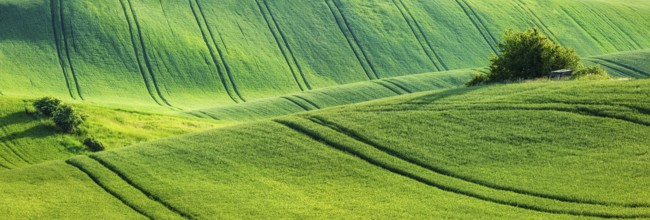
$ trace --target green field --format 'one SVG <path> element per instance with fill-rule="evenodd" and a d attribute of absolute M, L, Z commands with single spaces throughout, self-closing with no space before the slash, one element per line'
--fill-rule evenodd
<path fill-rule="evenodd" d="M 540 81 L 508 85 L 463 88 L 412 94 L 384 100 L 263 121 L 175 137 L 92 155 L 69 159 L 66 164 L 59 162 L 2 172 L 0 181 L 13 183 L 15 176 L 22 176 L 29 185 L 2 184 L 2 191 L 14 198 L 2 211 L 18 218 L 35 216 L 46 204 L 34 204 L 22 213 L 13 214 L 12 207 L 32 200 L 54 196 L 46 193 L 28 194 L 38 187 L 53 187 L 47 192 L 75 195 L 85 192 L 48 185 L 63 179 L 90 190 L 100 198 L 112 195 L 123 203 L 102 203 L 102 209 L 110 210 L 131 207 L 131 213 L 152 217 L 226 218 L 231 217 L 331 217 L 356 216 L 388 218 L 393 217 L 461 217 L 520 218 L 621 217 L 650 218 L 648 161 L 650 96 L 650 80 L 606 80 L 602 81 Z M 33 169 L 66 170 L 72 166 L 87 174 L 85 178 L 76 177 L 77 173 L 60 176 L 33 176 Z M 81 212 L 76 202 L 59 208 L 69 213 Z"/>
<path fill-rule="evenodd" d="M 650 0 L 273 0 L 0 0 L 0 215 L 4 219 L 603 219 L 650 219 L 650 38 Z M 585 66 L 599 65 L 609 72 L 611 79 L 554 80 L 546 78 L 469 87 L 464 86 L 474 75 L 485 71 L 504 31 L 537 28 L 555 42 L 575 49 Z M 59 133 L 52 120 L 36 113 L 32 103 L 43 96 L 55 96 L 87 117 L 78 134 Z M 92 153 L 82 142 L 91 136 L 105 145 L 104 152 Z"/>

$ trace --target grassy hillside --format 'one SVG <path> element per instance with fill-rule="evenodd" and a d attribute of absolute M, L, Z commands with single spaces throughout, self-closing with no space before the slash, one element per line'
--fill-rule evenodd
<path fill-rule="evenodd" d="M 584 59 L 585 63 L 593 65 L 600 65 L 606 69 L 612 75 L 618 77 L 643 78 L 647 78 L 650 77 L 650 63 L 648 63 L 648 57 L 650 57 L 650 50 L 642 50 L 638 51 L 635 51 L 611 54 L 594 57 L 589 57 Z"/>
<path fill-rule="evenodd" d="M 54 95 L 58 97 L 111 104 L 156 105 L 193 110 L 280 96 L 300 91 L 387 77 L 485 66 L 487 56 L 492 53 L 501 34 L 507 29 L 521 29 L 536 26 L 555 40 L 574 48 L 584 57 L 649 48 L 650 4 L 646 1 L 607 1 L 595 0 L 559 1 L 505 0 L 489 1 L 467 0 L 388 0 L 354 1 L 350 0 L 296 1 L 259 0 L 251 1 L 221 0 L 217 1 L 195 0 L 184 1 L 130 0 L 84 1 L 80 0 L 1 0 L 0 5 L 0 30 L 3 34 L 0 40 L 0 89 L 4 94 L 30 96 Z"/>
<path fill-rule="evenodd" d="M 141 215 L 200 218 L 223 217 L 330 217 L 431 218 L 493 218 L 650 217 L 650 196 L 647 191 L 650 175 L 647 170 L 649 158 L 650 92 L 650 80 L 606 80 L 602 81 L 539 81 L 516 84 L 466 88 L 411 94 L 390 99 L 319 111 L 170 138 L 112 151 L 67 160 L 67 166 L 61 162 L 39 165 L 28 169 L 78 169 L 89 177 L 74 179 L 74 184 L 94 191 L 96 197 L 111 195 L 123 203 L 102 208 L 119 209 L 124 204 Z M 9 209 L 22 201 L 49 197 L 38 194 L 24 195 L 38 185 L 23 185 L 20 189 L 0 184 L 7 195 L 21 195 L 1 209 Z M 0 181 L 6 182 L 28 170 L 20 169 L 0 173 Z M 28 211 L 46 206 L 38 203 L 22 212 L 1 210 L 15 217 L 31 217 Z M 80 208 L 71 203 L 54 209 L 73 213 Z M 35 178 L 44 184 L 54 181 L 26 175 L 25 182 Z"/>

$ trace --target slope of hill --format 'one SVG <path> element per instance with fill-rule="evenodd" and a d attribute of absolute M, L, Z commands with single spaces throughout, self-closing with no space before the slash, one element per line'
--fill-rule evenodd
<path fill-rule="evenodd" d="M 370 1 L 340 0 L 307 1 L 239 0 L 138 1 L 124 0 L 90 1 L 76 0 L 1 0 L 0 6 L 0 60 L 0 89 L 4 94 L 34 96 L 50 95 L 104 103 L 136 103 L 140 105 L 159 105 L 192 110 L 279 96 L 299 91 L 367 80 L 419 73 L 486 66 L 485 59 L 493 51 L 502 31 L 512 28 L 519 29 L 536 26 L 555 40 L 574 48 L 584 57 L 609 53 L 649 48 L 650 4 L 646 1 L 604 1 L 600 0 L 552 1 L 499 0 L 491 1 L 465 0 L 374 0 Z"/>
<path fill-rule="evenodd" d="M 26 201 L 43 199 L 62 201 L 67 198 L 55 198 L 53 192 L 29 193 L 64 178 L 73 185 L 89 191 L 88 196 L 106 200 L 110 194 L 115 198 L 100 208 L 110 211 L 131 207 L 132 211 L 119 214 L 140 214 L 146 217 L 164 216 L 195 218 L 230 217 L 350 217 L 529 218 L 603 217 L 634 218 L 650 218 L 650 196 L 647 191 L 650 176 L 646 168 L 649 164 L 650 80 L 605 80 L 601 81 L 540 81 L 516 84 L 455 89 L 406 95 L 390 99 L 314 112 L 170 138 L 107 152 L 67 160 L 67 164 L 57 162 L 0 173 L 0 191 L 13 197 L 0 210 L 12 217 L 32 217 L 30 210 L 42 210 L 48 204 L 38 202 L 29 207 L 19 207 Z M 79 170 L 66 175 L 48 178 L 28 174 L 34 170 Z M 85 208 L 72 201 L 48 211 L 74 214 Z M 83 192 L 71 187 L 57 192 L 76 196 Z M 14 177 L 21 175 L 25 182 L 15 183 Z"/>

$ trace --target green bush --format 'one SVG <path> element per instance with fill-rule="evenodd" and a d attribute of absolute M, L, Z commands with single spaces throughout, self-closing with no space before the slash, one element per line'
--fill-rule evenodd
<path fill-rule="evenodd" d="M 53 114 L 53 120 L 58 129 L 63 132 L 72 134 L 78 132 L 79 127 L 85 120 L 83 116 L 75 111 L 73 108 L 67 105 L 61 105 Z"/>
<path fill-rule="evenodd" d="M 93 137 L 88 137 L 90 138 L 86 138 L 83 143 L 90 151 L 95 152 L 103 151 L 105 148 L 103 144 L 99 141 Z"/>
<path fill-rule="evenodd" d="M 559 44 L 553 42 L 541 33 L 536 28 L 522 32 L 507 31 L 499 45 L 500 54 L 490 58 L 489 72 L 487 76 L 489 82 L 497 82 L 512 81 L 536 78 L 547 76 L 552 71 L 562 69 L 577 69 L 580 59 L 573 49 L 563 47 Z"/>
<path fill-rule="evenodd" d="M 62 101 L 53 97 L 44 97 L 34 102 L 33 105 L 39 113 L 43 115 L 48 117 L 52 117 L 54 113 L 59 107 L 61 105 Z"/>
<path fill-rule="evenodd" d="M 571 76 L 571 79 L 584 79 L 588 80 L 601 79 L 609 79 L 611 78 L 607 72 L 607 71 L 603 69 L 600 65 L 595 65 L 597 66 L 583 67 L 579 68 L 578 70 L 573 72 Z"/>
<path fill-rule="evenodd" d="M 474 76 L 469 82 L 468 81 L 465 85 L 469 87 L 470 86 L 475 86 L 485 84 L 489 79 L 487 74 L 481 73 L 479 73 L 475 75 Z"/>

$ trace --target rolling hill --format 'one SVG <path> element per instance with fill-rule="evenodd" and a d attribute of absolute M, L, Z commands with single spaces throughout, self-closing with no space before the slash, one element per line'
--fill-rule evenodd
<path fill-rule="evenodd" d="M 0 191 L 3 195 L 1 211 L 10 217 L 27 218 L 42 216 L 91 216 L 101 214 L 163 218 L 184 218 L 273 217 L 284 218 L 335 217 L 486 218 L 560 218 L 586 217 L 650 218 L 650 196 L 646 190 L 650 181 L 647 168 L 649 160 L 650 90 L 649 80 L 602 80 L 598 81 L 538 81 L 518 84 L 463 88 L 411 94 L 378 101 L 317 111 L 169 138 L 97 154 L 0 172 Z M 96 198 L 98 211 L 86 215 L 87 202 L 75 197 Z M 62 188 L 63 183 L 74 186 Z"/>
<path fill-rule="evenodd" d="M 110 0 L 94 1 L 72 0 L 1 0 L 0 5 L 0 78 L 0 91 L 5 94 L 31 97 L 49 95 L 98 103 L 172 107 L 193 110 L 280 96 L 296 92 L 375 79 L 430 72 L 486 66 L 486 57 L 494 52 L 498 39 L 505 30 L 537 27 L 554 40 L 574 48 L 584 57 L 649 48 L 650 4 L 646 1 L 605 1 L 601 0 L 551 1 L 500 0 L 490 1 L 464 0 L 378 0 L 366 1 L 344 0 L 302 1 L 257 0 L 190 0 L 186 1 L 152 0 Z"/>

